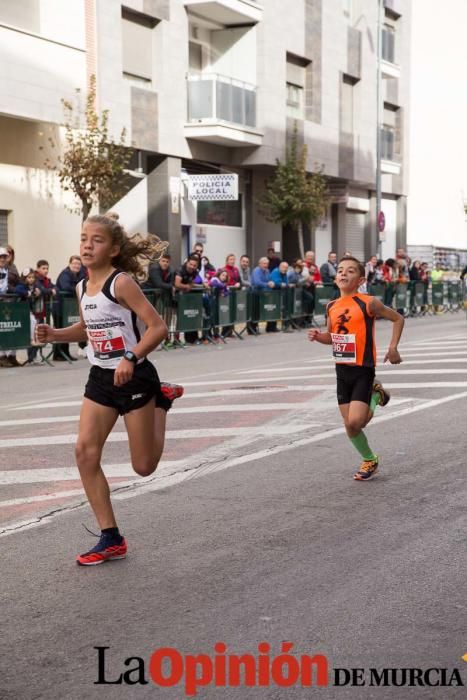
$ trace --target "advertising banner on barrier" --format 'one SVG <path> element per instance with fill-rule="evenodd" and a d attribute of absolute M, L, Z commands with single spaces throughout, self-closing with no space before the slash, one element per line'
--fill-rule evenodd
<path fill-rule="evenodd" d="M 203 325 L 203 305 L 202 294 L 196 293 L 191 294 L 181 294 L 177 296 L 177 331 L 183 332 L 188 331 L 198 331 L 202 329 Z"/>
<path fill-rule="evenodd" d="M 0 350 L 11 350 L 30 347 L 31 342 L 30 315 L 29 304 L 21 302 L 9 301 L 2 301 L 0 304 Z"/>
<path fill-rule="evenodd" d="M 246 289 L 240 289 L 234 291 L 231 295 L 231 302 L 233 306 L 233 313 L 232 318 L 235 323 L 246 323 L 248 320 L 248 301 L 247 297 L 248 293 Z"/>

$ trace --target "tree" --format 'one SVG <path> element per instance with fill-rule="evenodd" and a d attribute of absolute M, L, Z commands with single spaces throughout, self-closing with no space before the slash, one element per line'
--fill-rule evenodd
<path fill-rule="evenodd" d="M 124 194 L 128 189 L 124 171 L 127 167 L 133 154 L 133 150 L 125 145 L 126 130 L 122 129 L 118 143 L 110 138 L 108 124 L 109 114 L 108 110 L 103 110 L 100 117 L 95 108 L 96 92 L 95 76 L 91 76 L 84 114 L 84 128 L 80 128 L 80 116 L 76 107 L 69 100 L 62 99 L 64 113 L 65 149 L 54 164 L 48 157 L 45 162 L 46 169 L 56 172 L 63 191 L 71 191 L 79 201 L 75 206 L 67 207 L 72 213 L 81 213 L 83 221 L 87 218 L 93 205 L 98 205 L 103 208 L 108 208 Z M 57 148 L 53 137 L 48 137 L 52 148 Z M 77 97 L 81 90 L 76 89 Z"/>
<path fill-rule="evenodd" d="M 313 231 L 326 213 L 329 201 L 328 189 L 326 179 L 323 174 L 323 166 L 310 175 L 306 172 L 307 150 L 306 144 L 302 148 L 299 155 L 297 145 L 297 131 L 296 126 L 290 146 L 286 151 L 286 157 L 284 163 L 276 159 L 276 169 L 274 174 L 266 183 L 266 190 L 263 196 L 257 201 L 261 212 L 269 221 L 289 226 L 297 234 L 300 256 L 304 257 L 303 225 L 307 223 Z"/>

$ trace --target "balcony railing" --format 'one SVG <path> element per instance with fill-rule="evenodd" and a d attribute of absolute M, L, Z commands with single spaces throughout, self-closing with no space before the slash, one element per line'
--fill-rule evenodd
<path fill-rule="evenodd" d="M 226 122 L 246 127 L 256 128 L 256 86 L 231 78 L 215 74 L 188 75 L 188 123 L 211 122 L 215 121 Z"/>

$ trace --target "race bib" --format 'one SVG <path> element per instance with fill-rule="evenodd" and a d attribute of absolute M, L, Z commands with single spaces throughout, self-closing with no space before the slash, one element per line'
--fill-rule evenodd
<path fill-rule="evenodd" d="M 101 360 L 109 360 L 123 356 L 126 350 L 123 337 L 120 328 L 112 328 L 87 331 L 90 344 L 92 346 L 95 358 Z"/>
<path fill-rule="evenodd" d="M 356 363 L 356 347 L 355 334 L 349 334 L 343 335 L 331 333 L 333 357 L 336 362 L 343 363 Z"/>

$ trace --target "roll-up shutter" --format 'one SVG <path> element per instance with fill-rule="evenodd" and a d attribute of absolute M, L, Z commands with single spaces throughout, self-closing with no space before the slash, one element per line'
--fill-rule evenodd
<path fill-rule="evenodd" d="M 0 210 L 0 247 L 5 247 L 8 243 L 8 211 Z"/>
<path fill-rule="evenodd" d="M 352 210 L 347 210 L 346 219 L 345 244 L 345 252 L 351 252 L 352 255 L 360 260 L 360 261 L 365 262 L 364 242 L 365 222 L 366 213 Z"/>

